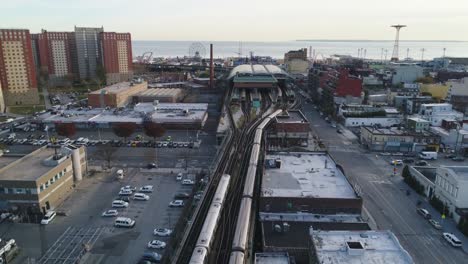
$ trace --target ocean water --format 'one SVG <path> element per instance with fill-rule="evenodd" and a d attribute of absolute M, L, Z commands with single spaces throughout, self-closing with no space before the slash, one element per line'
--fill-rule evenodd
<path fill-rule="evenodd" d="M 372 59 L 378 59 L 385 58 L 385 52 L 381 50 L 387 50 L 387 59 L 391 58 L 394 41 L 334 41 L 318 40 L 305 41 L 261 42 L 244 42 L 228 41 L 217 41 L 211 42 L 214 46 L 214 58 L 221 58 L 237 56 L 240 50 L 243 56 L 248 56 L 252 51 L 254 55 L 265 56 L 270 56 L 274 58 L 283 58 L 285 53 L 290 50 L 294 50 L 311 47 L 315 52 L 318 59 L 336 54 L 358 56 L 358 49 L 362 50 L 361 58 L 365 54 L 365 58 Z M 468 42 L 462 41 L 401 41 L 399 55 L 400 59 L 406 58 L 408 49 L 409 57 L 419 61 L 423 57 L 422 49 L 424 49 L 424 60 L 430 59 L 443 56 L 443 49 L 446 49 L 445 53 L 447 57 L 468 57 Z M 133 41 L 132 43 L 134 56 L 138 56 L 148 51 L 152 51 L 155 57 L 178 57 L 189 56 L 191 46 L 196 48 L 191 50 L 201 50 L 201 54 L 205 57 L 209 57 L 209 46 L 210 42 L 184 41 Z M 200 43 L 203 45 L 193 44 L 195 43 Z"/>

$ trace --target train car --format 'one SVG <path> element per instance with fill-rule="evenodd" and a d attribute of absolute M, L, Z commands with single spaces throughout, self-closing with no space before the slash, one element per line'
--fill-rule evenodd
<path fill-rule="evenodd" d="M 190 260 L 189 264 L 203 264 L 207 263 L 208 259 L 208 252 L 206 248 L 202 247 L 196 247 L 194 250 L 194 251 Z"/>
<path fill-rule="evenodd" d="M 246 90 L 245 89 L 241 89 L 240 92 L 240 97 L 241 101 L 245 101 L 246 99 Z"/>
<path fill-rule="evenodd" d="M 249 166 L 252 165 L 257 166 L 259 157 L 260 149 L 260 145 L 258 144 L 254 144 L 251 152 Z"/>
<path fill-rule="evenodd" d="M 255 185 L 256 173 L 257 169 L 256 171 L 257 166 L 255 165 L 250 165 L 247 172 L 244 186 L 243 193 L 243 197 L 247 197 L 251 198 L 253 197 L 254 185 Z"/>
<path fill-rule="evenodd" d="M 206 259 L 212 245 L 214 234 L 216 230 L 219 225 L 219 221 L 221 213 L 227 193 L 230 181 L 230 174 L 223 174 L 221 177 L 207 214 L 197 241 L 196 243 L 196 247 L 192 254 L 191 261 L 188 263 L 192 264 L 205 263 L 203 262 L 196 262 L 201 261 L 202 257 Z M 201 247 L 206 251 L 199 251 Z"/>
<path fill-rule="evenodd" d="M 222 205 L 223 204 L 226 197 L 227 191 L 229 185 L 230 179 L 230 175 L 226 174 L 223 174 L 218 184 L 218 186 L 212 201 L 212 203 L 218 203 Z"/>
<path fill-rule="evenodd" d="M 238 215 L 234 237 L 232 244 L 232 251 L 245 252 L 247 244 L 247 239 L 250 225 L 251 211 L 252 200 L 249 198 L 242 198 L 241 204 Z"/>
<path fill-rule="evenodd" d="M 222 208 L 221 204 L 217 203 L 212 203 L 206 217 L 201 231 L 198 238 L 196 245 L 196 247 L 203 247 L 207 249 L 209 251 L 211 247 L 212 240 L 217 226 L 218 226 L 218 222 L 220 215 L 221 210 Z"/>
<path fill-rule="evenodd" d="M 245 257 L 244 253 L 240 252 L 232 252 L 230 255 L 229 264 L 244 264 Z"/>
<path fill-rule="evenodd" d="M 254 139 L 253 144 L 261 144 L 262 142 L 262 134 L 263 136 L 262 130 L 258 130 L 258 128 L 257 128 Z"/>

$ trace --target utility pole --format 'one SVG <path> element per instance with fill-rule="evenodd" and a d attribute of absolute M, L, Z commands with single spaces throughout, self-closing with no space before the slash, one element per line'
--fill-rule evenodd
<path fill-rule="evenodd" d="M 387 61 L 387 57 L 388 51 L 389 50 L 385 49 L 385 61 Z"/>
<path fill-rule="evenodd" d="M 425 48 L 422 48 L 421 51 L 422 52 L 421 55 L 421 62 L 425 61 L 424 60 L 424 56 Z"/>
<path fill-rule="evenodd" d="M 383 58 L 384 48 L 381 48 L 381 61 L 383 64 Z"/>
<path fill-rule="evenodd" d="M 443 58 L 445 58 L 446 50 L 445 46 L 443 49 Z"/>
<path fill-rule="evenodd" d="M 410 49 L 408 47 L 407 49 L 407 53 L 406 58 L 409 59 L 409 53 Z"/>

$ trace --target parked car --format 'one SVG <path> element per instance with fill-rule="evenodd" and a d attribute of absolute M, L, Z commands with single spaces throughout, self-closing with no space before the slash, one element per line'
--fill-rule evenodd
<path fill-rule="evenodd" d="M 119 193 L 120 196 L 128 196 L 132 194 L 133 193 L 132 191 L 128 189 L 124 189 L 123 191 L 122 189 Z"/>
<path fill-rule="evenodd" d="M 157 249 L 164 249 L 166 247 L 166 243 L 162 241 L 158 240 L 151 240 L 153 241 L 149 241 L 147 245 L 148 248 Z"/>
<path fill-rule="evenodd" d="M 452 246 L 456 247 L 460 247 L 462 246 L 462 242 L 453 234 L 452 233 L 448 233 L 444 232 L 443 235 L 444 239 L 449 242 Z"/>
<path fill-rule="evenodd" d="M 139 192 L 144 193 L 149 193 L 153 192 L 153 185 L 146 185 L 142 187 L 140 187 Z"/>
<path fill-rule="evenodd" d="M 162 258 L 161 255 L 155 252 L 145 252 L 142 257 L 141 260 L 142 261 L 149 261 L 153 263 L 154 262 L 160 262 Z"/>
<path fill-rule="evenodd" d="M 176 177 L 176 178 L 177 181 L 181 181 L 183 177 L 183 174 L 182 173 L 178 173 Z"/>
<path fill-rule="evenodd" d="M 118 211 L 114 209 L 110 209 L 112 210 L 108 210 L 102 213 L 102 216 L 105 217 L 114 217 L 118 215 Z"/>
<path fill-rule="evenodd" d="M 455 156 L 457 157 L 453 157 L 452 160 L 455 161 L 459 161 L 460 162 L 465 161 L 465 158 L 460 156 Z"/>
<path fill-rule="evenodd" d="M 418 208 L 417 210 L 418 214 L 422 215 L 425 219 L 431 219 L 431 215 L 426 209 L 422 208 Z"/>
<path fill-rule="evenodd" d="M 335 131 L 339 134 L 342 134 L 344 132 L 340 129 L 338 129 Z"/>
<path fill-rule="evenodd" d="M 393 160 L 389 163 L 392 165 L 399 165 L 397 166 L 403 165 L 403 161 L 401 160 Z"/>
<path fill-rule="evenodd" d="M 173 231 L 171 229 L 165 228 L 157 228 L 153 230 L 153 234 L 157 236 L 169 236 L 171 235 Z"/>
<path fill-rule="evenodd" d="M 115 208 L 124 208 L 128 207 L 129 203 L 121 200 L 114 200 L 112 203 L 112 207 Z"/>
<path fill-rule="evenodd" d="M 42 225 L 46 225 L 48 224 L 54 220 L 56 216 L 56 212 L 54 211 L 48 211 L 44 216 L 42 220 L 41 219 L 41 223 Z"/>
<path fill-rule="evenodd" d="M 169 205 L 171 207 L 183 207 L 184 205 L 184 201 L 182 200 L 174 200 L 170 202 Z"/>
<path fill-rule="evenodd" d="M 116 200 L 120 200 L 125 202 L 130 203 L 131 200 L 129 196 L 119 196 L 114 199 Z"/>
<path fill-rule="evenodd" d="M 157 168 L 157 167 L 156 163 L 149 163 L 148 165 L 147 163 L 147 168 L 150 169 Z"/>
<path fill-rule="evenodd" d="M 150 197 L 147 195 L 143 193 L 135 193 L 133 197 L 134 200 L 138 200 L 145 201 L 149 200 Z"/>
<path fill-rule="evenodd" d="M 194 185 L 195 183 L 193 180 L 189 179 L 185 179 L 182 181 L 182 185 Z"/>
<path fill-rule="evenodd" d="M 131 186 L 129 185 L 122 187 L 121 190 L 129 190 L 133 192 L 136 191 L 136 187 Z"/>
<path fill-rule="evenodd" d="M 428 220 L 431 225 L 436 229 L 438 230 L 442 229 L 442 226 L 438 223 L 440 222 L 438 222 L 433 219 L 430 219 Z"/>
<path fill-rule="evenodd" d="M 444 158 L 449 159 L 455 158 L 457 155 L 453 153 L 448 153 L 450 154 L 446 154 L 444 157 Z"/>
<path fill-rule="evenodd" d="M 114 223 L 114 226 L 117 227 L 125 227 L 130 228 L 134 227 L 136 222 L 132 219 L 127 217 L 117 217 Z"/>
<path fill-rule="evenodd" d="M 176 193 L 174 196 L 175 199 L 186 199 L 190 198 L 190 194 L 181 192 L 182 193 Z"/>
<path fill-rule="evenodd" d="M 415 164 L 415 165 L 420 166 L 429 166 L 429 163 L 423 160 L 421 161 L 417 161 Z"/>

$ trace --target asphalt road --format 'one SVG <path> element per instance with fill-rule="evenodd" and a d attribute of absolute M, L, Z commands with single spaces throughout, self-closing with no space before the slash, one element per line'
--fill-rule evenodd
<path fill-rule="evenodd" d="M 421 199 L 413 190 L 408 197 L 406 191 L 409 187 L 402 181 L 400 168 L 396 177 L 392 177 L 392 171 L 393 167 L 388 165 L 388 160 L 360 148 L 357 138 L 347 132 L 340 134 L 320 117 L 319 113 L 309 104 L 303 104 L 302 109 L 311 124 L 313 130 L 325 143 L 334 159 L 342 165 L 350 181 L 362 195 L 365 209 L 369 212 L 378 229 L 389 229 L 397 236 L 401 244 L 410 254 L 416 263 L 466 263 L 467 255 L 462 249 L 452 248 L 442 237 L 442 232 L 434 229 L 429 223 L 416 213 L 416 200 Z M 425 202 L 424 206 L 429 207 Z"/>

